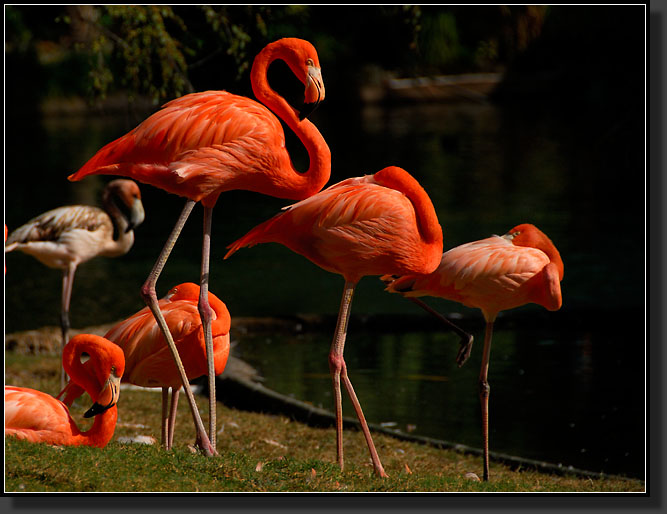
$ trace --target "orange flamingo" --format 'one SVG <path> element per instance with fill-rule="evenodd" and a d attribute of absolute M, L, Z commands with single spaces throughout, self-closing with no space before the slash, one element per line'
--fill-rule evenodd
<path fill-rule="evenodd" d="M 5 253 L 18 250 L 31 255 L 49 268 L 63 269 L 63 276 L 60 320 L 62 336 L 61 350 L 67 342 L 70 325 L 69 310 L 74 276 L 78 266 L 98 256 L 115 257 L 126 254 L 134 244 L 134 228 L 143 222 L 145 215 L 139 188 L 132 180 L 119 179 L 110 182 L 104 189 L 102 200 L 103 208 L 84 205 L 65 206 L 50 210 L 32 219 L 12 232 L 5 241 Z M 61 371 L 61 388 L 65 380 L 64 371 Z"/>
<path fill-rule="evenodd" d="M 73 446 L 88 445 L 102 448 L 108 443 L 113 435 L 117 418 L 117 403 L 119 396 L 120 381 L 124 371 L 124 356 L 120 348 L 104 338 L 89 334 L 81 334 L 73 337 L 63 350 L 63 366 L 73 382 L 86 391 L 94 402 L 93 406 L 83 415 L 87 418 L 95 416 L 94 423 L 88 431 L 81 432 L 72 418 L 66 405 L 62 402 L 45 393 L 33 389 L 9 386 L 5 386 L 5 434 L 33 442 L 42 442 L 54 445 L 69 445 Z M 90 357 L 85 366 L 81 361 L 85 352 Z"/>
<path fill-rule="evenodd" d="M 180 375 L 161 331 L 150 309 L 146 307 L 113 327 L 103 336 L 123 349 L 125 357 L 125 371 L 122 382 L 145 387 L 162 387 L 162 444 L 169 450 L 172 446 L 176 412 L 181 384 Z M 188 379 L 194 379 L 207 374 L 207 361 L 203 329 L 197 306 L 200 286 L 193 283 L 184 283 L 172 288 L 166 296 L 159 301 L 159 306 L 182 359 Z M 215 375 L 223 373 L 229 355 L 231 318 L 224 303 L 209 291 L 209 301 L 214 313 L 211 327 L 214 347 Z M 61 395 L 65 393 L 64 403 L 68 406 L 85 391 L 71 381 Z M 169 388 L 171 388 L 171 408 L 167 409 Z"/>
<path fill-rule="evenodd" d="M 348 376 L 343 354 L 352 297 L 356 284 L 364 275 L 381 275 L 387 273 L 426 273 L 435 269 L 442 253 L 442 231 L 430 199 L 419 183 L 403 169 L 391 166 L 371 175 L 344 180 L 307 199 L 285 208 L 283 212 L 256 227 L 230 246 L 226 258 L 242 247 L 268 242 L 277 242 L 304 256 L 325 270 L 342 275 L 346 281 L 329 358 L 335 398 L 338 464 L 343 470 L 343 459 L 341 378 L 352 402 L 368 445 L 375 471 L 380 476 L 386 476 L 375 447 L 360 405 Z"/>
<path fill-rule="evenodd" d="M 437 269 L 429 274 L 415 274 L 400 276 L 382 276 L 387 291 L 401 294 L 407 297 L 431 296 L 440 297 L 481 309 L 486 321 L 486 328 L 479 384 L 482 415 L 483 449 L 483 475 L 485 482 L 489 479 L 488 402 L 490 388 L 487 380 L 491 342 L 494 322 L 499 312 L 529 303 L 536 303 L 551 311 L 558 310 L 562 304 L 560 283 L 564 273 L 564 266 L 558 250 L 549 238 L 532 224 L 520 224 L 502 236 L 494 236 L 458 246 L 444 253 Z"/>
<path fill-rule="evenodd" d="M 197 443 L 207 455 L 215 455 L 215 388 L 212 340 L 210 329 L 212 312 L 207 300 L 212 210 L 220 194 L 225 191 L 242 189 L 282 198 L 300 200 L 318 192 L 330 178 L 331 157 L 329 148 L 317 128 L 305 117 L 326 97 L 317 52 L 309 42 L 294 38 L 284 38 L 267 45 L 255 58 L 251 72 L 251 80 L 254 94 L 263 105 L 250 99 L 223 91 L 210 91 L 190 94 L 171 101 L 129 133 L 105 146 L 69 179 L 78 180 L 93 174 L 109 174 L 127 176 L 187 198 L 185 206 L 156 263 L 141 290 L 142 296 L 158 321 L 176 361 L 197 429 Z M 182 364 L 159 310 L 155 284 L 194 205 L 198 200 L 204 207 L 204 233 L 202 249 L 199 308 L 203 323 L 207 349 L 209 388 L 209 439 L 206 434 Z M 296 76 L 305 86 L 305 105 L 301 113 L 292 107 L 269 86 L 267 78 L 268 65 L 279 59 L 285 61 Z M 306 173 L 299 173 L 293 167 L 285 145 L 285 135 L 279 120 L 273 113 L 285 122 L 307 149 L 311 165 Z"/>

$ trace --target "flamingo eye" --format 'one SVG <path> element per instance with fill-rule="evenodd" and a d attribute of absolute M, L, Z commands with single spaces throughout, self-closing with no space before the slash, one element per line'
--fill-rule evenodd
<path fill-rule="evenodd" d="M 309 57 L 306 61 L 306 66 L 312 66 L 314 65 L 314 61 L 310 58 Z"/>
<path fill-rule="evenodd" d="M 521 231 L 517 231 L 513 233 L 512 236 L 515 237 L 521 234 Z"/>

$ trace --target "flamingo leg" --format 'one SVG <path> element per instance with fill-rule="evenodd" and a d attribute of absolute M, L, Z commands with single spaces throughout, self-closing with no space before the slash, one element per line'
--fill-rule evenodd
<path fill-rule="evenodd" d="M 175 422 L 177 412 L 177 408 L 180 391 L 180 387 L 172 388 L 171 404 L 169 416 L 168 435 L 168 449 L 171 449 L 173 446 L 173 442 Z"/>
<path fill-rule="evenodd" d="M 333 340 L 329 356 L 329 364 L 334 390 L 336 423 L 337 460 L 342 471 L 344 467 L 343 441 L 342 396 L 340 386 L 341 378 L 351 400 L 359 421 L 369 449 L 375 472 L 378 476 L 387 477 L 379 458 L 361 407 L 348 376 L 343 354 L 350 313 L 351 303 L 356 283 L 346 281 Z"/>
<path fill-rule="evenodd" d="M 181 231 L 195 204 L 193 200 L 188 199 L 179 218 L 155 264 L 141 290 L 141 295 L 153 314 L 166 340 L 175 362 L 191 409 L 196 431 L 196 445 L 208 456 L 216 455 L 215 449 L 212 447 L 203 425 L 184 367 L 170 331 L 159 307 L 155 286 L 158 278 L 179 236 Z"/>
<path fill-rule="evenodd" d="M 69 263 L 68 267 L 64 269 L 63 275 L 60 322 L 61 320 L 61 333 L 62 337 L 61 341 L 60 354 L 62 357 L 63 348 L 67 343 L 70 326 L 69 315 L 69 310 L 72 290 L 74 277 L 77 265 L 73 263 Z M 64 368 L 61 364 L 60 385 L 62 390 L 65 386 L 67 378 Z"/>
<path fill-rule="evenodd" d="M 482 416 L 483 455 L 483 481 L 489 481 L 489 440 L 488 417 L 488 403 L 490 391 L 490 386 L 487 380 L 490 351 L 493 329 L 493 321 L 487 321 L 485 334 L 483 354 L 482 362 L 479 380 L 479 392 Z"/>
<path fill-rule="evenodd" d="M 456 360 L 458 367 L 461 367 L 468 359 L 471 353 L 473 341 L 473 336 L 463 330 L 424 302 L 414 297 L 407 297 L 412 301 L 419 306 L 443 322 L 447 327 L 455 332 L 461 338 L 460 347 Z"/>
<path fill-rule="evenodd" d="M 210 245 L 212 222 L 212 207 L 205 207 L 204 212 L 204 230 L 202 250 L 201 276 L 200 281 L 200 293 L 198 306 L 204 335 L 207 359 L 208 373 L 209 399 L 209 438 L 214 451 L 216 448 L 216 403 L 215 374 L 212 331 L 211 326 L 213 311 L 209 304 L 208 295 L 210 256 Z"/>
<path fill-rule="evenodd" d="M 169 387 L 161 387 L 162 397 L 161 424 L 161 444 L 166 448 L 164 449 L 169 449 L 168 442 L 168 417 L 167 413 L 169 393 Z"/>

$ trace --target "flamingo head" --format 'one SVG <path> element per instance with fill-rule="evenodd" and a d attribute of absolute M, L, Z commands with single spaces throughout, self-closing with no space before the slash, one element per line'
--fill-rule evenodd
<path fill-rule="evenodd" d="M 106 203 L 112 197 L 119 199 L 120 203 L 116 204 L 124 213 L 124 215 L 128 222 L 128 225 L 125 231 L 126 233 L 132 230 L 143 222 L 145 218 L 145 213 L 141 198 L 141 193 L 139 187 L 134 181 L 125 179 L 117 179 L 112 181 L 106 186 L 103 199 Z"/>
<path fill-rule="evenodd" d="M 302 120 L 312 113 L 319 104 L 325 97 L 325 90 L 318 55 L 316 49 L 310 42 L 297 38 L 282 38 L 266 47 L 275 51 L 275 56 L 285 61 L 297 78 L 305 85 L 304 100 L 304 105 L 299 114 L 299 119 Z"/>
<path fill-rule="evenodd" d="M 112 365 L 109 375 L 103 385 L 101 390 L 92 406 L 84 414 L 84 418 L 89 418 L 104 412 L 117 404 L 119 398 L 120 384 L 123 370 L 118 370 Z"/>
<path fill-rule="evenodd" d="M 564 274 L 564 266 L 559 252 L 549 237 L 534 225 L 530 224 L 520 224 L 513 228 L 504 235 L 502 237 L 512 242 L 515 246 L 519 246 L 536 248 L 543 251 L 557 267 L 561 281 Z"/>

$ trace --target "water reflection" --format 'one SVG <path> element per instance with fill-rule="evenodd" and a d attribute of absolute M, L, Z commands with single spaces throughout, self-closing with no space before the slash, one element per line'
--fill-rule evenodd
<path fill-rule="evenodd" d="M 591 366 L 594 347 L 604 354 L 609 342 L 600 331 L 594 335 L 563 333 L 556 324 L 546 323 L 541 326 L 516 326 L 509 320 L 499 322 L 494 337 L 489 375 L 491 387 L 490 408 L 490 436 L 492 451 L 594 471 L 642 476 L 644 460 L 642 406 L 631 400 L 642 389 L 639 376 L 636 388 L 613 377 L 641 367 L 641 359 Z M 369 423 L 387 425 L 407 433 L 481 447 L 481 420 L 477 384 L 481 355 L 479 342 L 469 361 L 460 370 L 454 363 L 459 340 L 453 335 L 439 332 L 384 332 L 360 330 L 352 324 L 345 349 L 348 371 Z M 235 336 L 239 355 L 262 372 L 265 386 L 330 411 L 333 404 L 327 358 L 330 341 L 328 333 L 261 336 Z M 343 403 L 344 415 L 354 419 L 355 415 L 347 396 Z M 483 324 L 480 318 L 476 337 L 483 337 Z"/>

